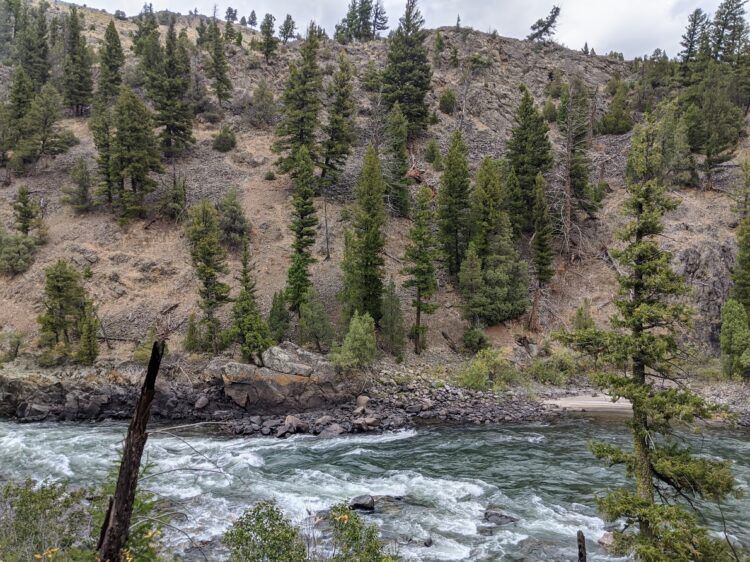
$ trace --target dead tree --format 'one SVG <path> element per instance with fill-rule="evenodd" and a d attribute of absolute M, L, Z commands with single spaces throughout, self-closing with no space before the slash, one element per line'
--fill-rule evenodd
<path fill-rule="evenodd" d="M 154 343 L 145 379 L 137 405 L 127 433 L 114 496 L 110 498 L 108 507 L 102 527 L 98 545 L 99 559 L 104 562 L 120 562 L 121 554 L 127 542 L 138 480 L 142 456 L 148 436 L 146 429 L 150 415 L 150 409 L 155 393 L 155 383 L 166 343 L 161 340 Z"/>
<path fill-rule="evenodd" d="M 578 562 L 587 562 L 587 555 L 585 538 L 584 533 L 580 530 L 578 530 L 577 535 L 578 557 Z"/>

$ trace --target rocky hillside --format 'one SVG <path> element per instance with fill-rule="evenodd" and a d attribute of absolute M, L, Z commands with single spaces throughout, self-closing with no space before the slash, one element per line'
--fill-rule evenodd
<path fill-rule="evenodd" d="M 92 270 L 87 286 L 98 307 L 103 327 L 113 346 L 102 353 L 112 359 L 129 357 L 134 347 L 157 322 L 174 330 L 169 346 L 176 351 L 189 314 L 197 311 L 197 287 L 182 227 L 155 217 L 122 225 L 104 210 L 78 216 L 62 200 L 61 189 L 70 183 L 69 171 L 75 159 L 83 155 L 93 167 L 96 154 L 86 118 L 67 118 L 64 123 L 81 141 L 66 154 L 41 162 L 34 172 L 0 189 L 0 222 L 9 227 L 12 222 L 12 201 L 18 188 L 25 185 L 43 202 L 45 220 L 49 228 L 49 242 L 40 248 L 29 272 L 0 280 L 0 329 L 24 332 L 31 343 L 37 331 L 45 268 L 60 257 Z M 205 197 L 215 201 L 232 188 L 238 188 L 252 227 L 252 255 L 261 306 L 267 312 L 273 293 L 284 286 L 292 236 L 288 230 L 291 188 L 288 178 L 263 179 L 273 168 L 272 131 L 250 126 L 246 111 L 251 92 L 264 79 L 280 95 L 290 62 L 299 57 L 299 42 L 280 47 L 279 56 L 267 66 L 260 54 L 241 47 L 229 47 L 229 61 L 234 88 L 233 104 L 220 123 L 210 123 L 203 114 L 195 123 L 196 145 L 176 163 L 176 171 L 187 178 L 190 203 Z M 470 31 L 441 30 L 447 47 L 434 66 L 433 90 L 429 99 L 440 120 L 429 131 L 445 149 L 450 133 L 460 126 L 465 132 L 473 169 L 484 156 L 502 156 L 520 97 L 519 86 L 526 83 L 539 105 L 545 101 L 544 88 L 557 70 L 565 77 L 579 75 L 596 94 L 596 110 L 600 115 L 610 101 L 604 85 L 615 75 L 628 76 L 629 64 L 552 45 L 541 45 Z M 555 277 L 541 307 L 542 334 L 527 334 L 523 320 L 487 330 L 497 345 L 511 347 L 523 336 L 539 342 L 552 330 L 569 325 L 576 308 L 588 298 L 597 321 L 606 322 L 615 290 L 615 274 L 607 250 L 613 243 L 613 232 L 622 222 L 618 209 L 624 197 L 623 173 L 629 138 L 623 137 L 595 137 L 591 152 L 595 180 L 604 179 L 610 187 L 600 212 L 581 223 L 584 243 L 577 246 L 574 260 L 558 260 Z M 698 342 L 716 344 L 719 309 L 728 289 L 728 272 L 736 254 L 733 232 L 735 220 L 728 197 L 719 192 L 678 191 L 682 205 L 669 216 L 664 240 L 691 284 L 699 315 L 694 327 Z M 327 205 L 333 256 L 325 261 L 322 225 L 312 272 L 315 284 L 332 311 L 337 309 L 336 295 L 341 285 L 340 261 L 343 248 L 343 215 L 364 146 L 373 132 L 370 122 L 372 111 L 369 95 L 357 84 L 359 143 L 342 181 L 341 197 Z M 459 342 L 464 329 L 458 294 L 442 278 L 437 313 L 428 318 L 430 350 L 418 361 L 439 362 L 454 358 L 453 342 Z M 344 46 L 326 40 L 321 51 L 321 67 L 331 70 L 340 51 L 346 51 L 361 77 L 368 61 L 383 66 L 387 47 L 384 41 Z M 391 218 L 387 227 L 387 270 L 399 282 L 408 221 Z M 111 17 L 104 12 L 85 9 L 88 43 L 97 49 Z M 237 148 L 226 155 L 212 150 L 210 141 L 224 123 L 237 133 Z M 130 50 L 135 25 L 129 21 L 115 21 L 127 56 L 125 80 L 134 75 L 135 61 Z M 479 54 L 486 65 L 470 75 L 450 64 L 448 52 L 455 46 L 462 61 Z M 451 116 L 436 111 L 438 95 L 449 86 L 459 95 L 460 109 Z M 412 155 L 425 183 L 437 187 L 440 178 L 421 157 L 425 139 L 416 145 Z M 182 17 L 177 22 L 194 39 L 198 18 Z M 719 186 L 731 186 L 733 163 L 728 163 Z M 232 256 L 229 280 L 234 285 L 239 256 Z M 10 69 L 0 67 L 0 88 L 6 88 Z M 253 32 L 243 29 L 244 45 L 249 45 Z M 66 5 L 57 2 L 50 11 L 67 11 Z M 434 32 L 427 41 L 434 61 Z M 553 124 L 550 137 L 555 145 L 559 134 Z M 410 298 L 404 291 L 402 298 L 405 315 Z"/>

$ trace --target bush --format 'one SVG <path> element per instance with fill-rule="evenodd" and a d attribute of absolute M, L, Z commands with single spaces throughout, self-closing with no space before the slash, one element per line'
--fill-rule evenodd
<path fill-rule="evenodd" d="M 235 148 L 236 144 L 236 137 L 233 131 L 231 131 L 228 127 L 224 126 L 218 134 L 214 137 L 213 144 L 213 149 L 220 152 L 227 152 Z"/>
<path fill-rule="evenodd" d="M 207 110 L 202 113 L 204 119 L 207 123 L 215 125 L 221 122 L 222 116 L 220 112 L 213 110 Z"/>
<path fill-rule="evenodd" d="M 21 333 L 13 331 L 0 333 L 0 364 L 15 360 L 19 355 L 23 342 L 23 336 Z"/>
<path fill-rule="evenodd" d="M 487 348 L 479 351 L 473 359 L 464 367 L 459 376 L 459 383 L 466 388 L 474 390 L 489 390 L 493 388 L 503 389 L 513 384 L 520 382 L 520 377 L 518 372 L 512 364 L 506 359 L 501 351 Z"/>
<path fill-rule="evenodd" d="M 587 298 L 576 310 L 573 322 L 573 329 L 576 331 L 586 330 L 595 328 L 595 323 L 591 314 L 590 307 L 590 303 Z"/>
<path fill-rule="evenodd" d="M 270 501 L 261 501 L 251 509 L 244 512 L 241 516 L 224 535 L 224 542 L 229 547 L 233 561 L 296 562 L 305 562 L 307 558 L 306 547 L 298 529 L 289 522 L 274 502 Z"/>
<path fill-rule="evenodd" d="M 329 519 L 333 529 L 332 539 L 336 556 L 334 560 L 358 562 L 368 562 L 372 561 L 385 562 L 391 562 L 395 560 L 386 553 L 383 543 L 379 539 L 377 528 L 373 525 L 366 525 L 359 516 L 347 506 L 342 503 L 331 508 L 329 515 Z"/>
<path fill-rule="evenodd" d="M 249 119 L 251 124 L 257 127 L 267 127 L 272 125 L 276 117 L 277 109 L 277 104 L 272 90 L 266 81 L 262 80 L 258 85 L 253 93 Z"/>
<path fill-rule="evenodd" d="M 266 172 L 264 176 L 264 180 L 269 181 L 274 181 L 276 178 L 276 176 L 272 169 Z"/>
<path fill-rule="evenodd" d="M 543 115 L 545 119 L 548 123 L 552 123 L 556 122 L 558 114 L 558 110 L 553 101 L 548 98 L 545 103 L 543 110 Z"/>
<path fill-rule="evenodd" d="M 489 348 L 489 340 L 483 330 L 473 327 L 466 330 L 463 336 L 463 342 L 466 349 L 475 354 L 484 349 Z"/>
<path fill-rule="evenodd" d="M 424 155 L 424 159 L 429 163 L 433 164 L 440 156 L 440 148 L 438 143 L 435 139 L 431 139 L 427 144 L 425 148 Z"/>
<path fill-rule="evenodd" d="M 374 320 L 367 312 L 361 315 L 356 311 L 350 322 L 348 331 L 341 347 L 333 354 L 332 361 L 334 365 L 341 369 L 363 368 L 371 365 L 375 358 L 376 352 L 376 341 Z"/>
<path fill-rule="evenodd" d="M 537 357 L 528 368 L 528 373 L 532 379 L 542 384 L 548 384 L 558 386 L 567 385 L 576 374 L 579 368 L 572 354 L 566 350 L 555 352 L 548 357 Z"/>
<path fill-rule="evenodd" d="M 456 109 L 457 103 L 457 99 L 455 93 L 452 89 L 447 89 L 440 95 L 439 102 L 439 109 L 444 113 L 449 115 L 454 113 Z"/>
<path fill-rule="evenodd" d="M 11 235 L 4 232 L 0 226 L 0 273 L 8 275 L 16 275 L 24 272 L 28 270 L 33 262 L 33 257 L 36 245 L 33 239 L 27 236 L 19 235 Z"/>

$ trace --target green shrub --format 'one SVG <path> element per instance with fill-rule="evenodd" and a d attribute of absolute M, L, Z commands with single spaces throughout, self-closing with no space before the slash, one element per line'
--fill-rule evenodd
<path fill-rule="evenodd" d="M 577 373 L 579 367 L 572 354 L 566 350 L 555 352 L 549 356 L 544 358 L 536 357 L 528 369 L 528 373 L 532 379 L 542 384 L 548 384 L 558 386 L 562 386 L 568 384 Z"/>
<path fill-rule="evenodd" d="M 212 124 L 217 124 L 221 122 L 222 118 L 221 114 L 216 111 L 209 110 L 202 113 L 203 117 L 207 123 Z"/>
<path fill-rule="evenodd" d="M 550 123 L 556 122 L 558 114 L 558 110 L 551 98 L 548 98 L 545 103 L 543 110 L 543 115 L 546 121 Z"/>
<path fill-rule="evenodd" d="M 504 389 L 511 385 L 516 384 L 521 380 L 518 372 L 514 366 L 506 359 L 501 351 L 487 348 L 479 351 L 476 355 L 462 370 L 459 375 L 459 384 L 469 389 L 476 390 Z"/>
<path fill-rule="evenodd" d="M 373 319 L 367 312 L 360 316 L 356 311 L 350 322 L 349 328 L 341 347 L 332 354 L 332 361 L 335 366 L 341 369 L 363 368 L 371 365 L 375 358 L 377 349 L 376 344 L 375 325 Z"/>
<path fill-rule="evenodd" d="M 463 342 L 466 349 L 475 354 L 484 349 L 488 348 L 490 344 L 489 340 L 483 330 L 473 327 L 466 330 L 463 336 Z"/>
<path fill-rule="evenodd" d="M 433 164 L 440 155 L 440 148 L 438 143 L 433 137 L 427 144 L 425 148 L 424 155 L 424 159 L 429 163 Z"/>
<path fill-rule="evenodd" d="M 304 562 L 308 560 L 305 544 L 297 528 L 288 521 L 274 502 L 270 501 L 261 501 L 251 509 L 244 512 L 241 516 L 224 535 L 224 543 L 229 547 L 232 561 L 295 562 Z"/>
<path fill-rule="evenodd" d="M 21 333 L 13 331 L 0 333 L 0 364 L 15 360 L 18 356 L 22 347 L 24 338 Z"/>
<path fill-rule="evenodd" d="M 235 148 L 236 144 L 236 137 L 233 131 L 231 131 L 228 127 L 224 126 L 214 138 L 213 143 L 213 149 L 220 152 L 227 152 Z"/>
<path fill-rule="evenodd" d="M 135 362 L 146 365 L 150 359 L 156 335 L 156 329 L 152 327 L 148 329 L 148 330 L 144 338 L 136 347 L 133 352 L 132 358 Z"/>
<path fill-rule="evenodd" d="M 335 555 L 333 560 L 339 562 L 394 562 L 395 558 L 388 555 L 384 546 L 379 538 L 377 528 L 373 525 L 366 525 L 359 516 L 347 506 L 342 503 L 331 508 L 329 515 L 329 520 L 333 528 L 332 539 Z"/>
<path fill-rule="evenodd" d="M 581 331 L 595 328 L 595 323 L 590 310 L 590 303 L 587 298 L 576 310 L 573 322 L 573 327 L 574 331 Z"/>
<path fill-rule="evenodd" d="M 0 273 L 8 275 L 16 275 L 24 272 L 28 270 L 33 262 L 35 248 L 36 244 L 32 238 L 27 236 L 21 235 L 8 234 L 2 230 L 0 225 Z"/>
<path fill-rule="evenodd" d="M 456 109 L 457 104 L 457 100 L 455 92 L 451 89 L 447 89 L 440 95 L 439 102 L 439 109 L 444 113 L 449 115 L 454 113 Z"/>
<path fill-rule="evenodd" d="M 264 178 L 267 181 L 274 181 L 276 178 L 276 176 L 272 169 L 270 170 L 265 173 Z"/>

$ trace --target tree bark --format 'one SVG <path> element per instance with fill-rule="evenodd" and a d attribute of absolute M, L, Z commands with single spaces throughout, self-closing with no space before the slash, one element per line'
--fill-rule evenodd
<path fill-rule="evenodd" d="M 153 346 L 146 376 L 136 408 L 127 433 L 114 496 L 110 498 L 107 512 L 102 527 L 98 546 L 99 558 L 102 562 L 120 562 L 123 549 L 127 543 L 142 456 L 148 436 L 146 430 L 150 414 L 150 409 L 155 393 L 155 383 L 165 346 L 164 341 L 156 341 Z"/>
<path fill-rule="evenodd" d="M 580 530 L 578 530 L 577 535 L 578 557 L 578 562 L 587 562 L 587 555 L 585 538 L 584 533 Z"/>

